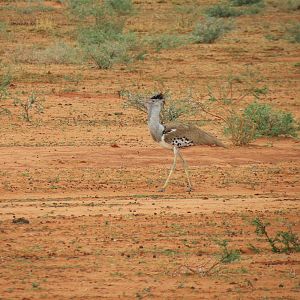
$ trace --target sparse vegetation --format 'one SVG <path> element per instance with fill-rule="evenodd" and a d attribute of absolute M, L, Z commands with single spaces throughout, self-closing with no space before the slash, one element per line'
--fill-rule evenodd
<path fill-rule="evenodd" d="M 285 253 L 300 252 L 300 242 L 298 236 L 294 233 L 293 233 L 291 229 L 288 231 L 280 231 L 276 233 L 274 237 L 271 237 L 267 230 L 267 227 L 270 226 L 270 223 L 264 222 L 259 218 L 255 218 L 252 222 L 252 223 L 255 227 L 255 231 L 257 235 L 262 236 L 264 236 L 267 241 L 271 247 L 272 252 L 277 253 Z"/>
<path fill-rule="evenodd" d="M 129 14 L 133 13 L 133 4 L 131 0 L 105 0 L 105 5 L 109 7 L 115 11 L 120 14 Z"/>
<path fill-rule="evenodd" d="M 87 27 L 80 27 L 78 30 L 78 40 L 81 47 L 88 57 L 93 60 L 99 69 L 109 69 L 116 63 L 127 63 L 136 56 L 131 55 L 130 51 L 134 49 L 136 45 L 136 35 L 130 32 L 125 34 L 124 29 L 125 20 L 122 14 L 127 13 L 132 10 L 130 5 L 131 1 L 107 1 L 102 5 L 98 5 L 93 2 L 89 1 L 89 5 L 91 5 L 95 8 L 87 13 L 86 11 L 82 14 L 92 14 L 95 18 L 95 24 Z M 74 6 L 77 8 L 82 6 Z M 88 9 L 85 7 L 81 9 Z"/>
<path fill-rule="evenodd" d="M 7 24 L 6 23 L 1 21 L 0 24 L 0 37 L 3 36 L 5 36 L 7 32 Z"/>
<path fill-rule="evenodd" d="M 11 82 L 12 78 L 11 74 L 9 72 L 5 72 L 0 78 L 0 101 L 3 100 L 5 100 L 8 96 L 9 95 L 8 88 Z M 11 113 L 11 112 L 6 106 L 1 104 L 1 101 L 0 103 L 0 115 L 10 115 Z"/>
<path fill-rule="evenodd" d="M 19 49 L 16 50 L 15 55 L 15 61 L 18 63 L 41 64 L 79 64 L 83 62 L 84 58 L 80 50 L 63 42 L 59 42 L 46 48 L 31 47 Z"/>
<path fill-rule="evenodd" d="M 300 0 L 284 0 L 286 1 L 278 0 L 272 0 L 271 4 L 274 6 L 286 11 L 295 11 L 300 9 Z"/>
<path fill-rule="evenodd" d="M 15 98 L 14 101 L 14 105 L 20 107 L 21 109 L 21 114 L 25 121 L 30 122 L 31 120 L 31 112 L 34 111 L 40 113 L 43 111 L 43 107 L 41 102 L 34 92 L 32 92 L 25 101 L 18 98 Z"/>
<path fill-rule="evenodd" d="M 289 25 L 286 30 L 286 39 L 293 43 L 300 43 L 300 23 L 295 23 L 290 25 Z"/>
<path fill-rule="evenodd" d="M 264 1 L 262 0 L 229 0 L 229 2 L 236 6 L 251 5 L 261 3 Z"/>
<path fill-rule="evenodd" d="M 241 254 L 239 250 L 235 249 L 229 249 L 228 246 L 228 241 L 226 240 L 220 240 L 216 241 L 216 243 L 220 248 L 220 252 L 216 254 L 216 259 L 210 259 L 206 260 L 201 264 L 195 267 L 192 267 L 187 265 L 181 266 L 185 268 L 188 273 L 196 274 L 202 276 L 210 276 L 217 273 L 221 271 L 224 264 L 227 264 L 235 262 L 240 260 L 241 258 Z"/>
<path fill-rule="evenodd" d="M 226 118 L 226 123 L 224 131 L 226 135 L 229 135 L 231 140 L 233 144 L 237 146 L 241 146 L 246 145 L 255 140 L 256 132 L 256 126 L 254 122 L 249 118 L 244 116 L 244 114 L 233 113 Z"/>
<path fill-rule="evenodd" d="M 216 18 L 207 18 L 202 21 L 196 24 L 195 28 L 192 34 L 194 39 L 195 43 L 212 43 L 214 42 L 221 37 L 227 32 L 231 30 L 233 27 L 232 23 L 224 21 L 224 20 Z"/>
<path fill-rule="evenodd" d="M 178 119 L 182 116 L 192 115 L 196 113 L 198 109 L 198 105 L 193 99 L 190 94 L 184 97 L 178 98 L 177 99 L 167 92 L 164 93 L 166 100 L 166 104 L 162 110 L 161 115 L 162 122 L 169 122 L 174 121 Z M 125 90 L 121 92 L 121 96 L 125 98 L 125 107 L 131 107 L 143 112 L 147 114 L 147 110 L 145 105 L 145 101 L 158 92 L 149 92 L 145 91 L 137 93 L 128 91 L 129 90 Z"/>
<path fill-rule="evenodd" d="M 231 263 L 237 261 L 239 261 L 241 257 L 240 251 L 235 249 L 228 249 L 228 241 L 226 240 L 220 240 L 215 242 L 219 245 L 221 250 L 219 257 L 221 263 Z"/>
<path fill-rule="evenodd" d="M 0 76 L 0 100 L 1 100 L 7 97 L 8 93 L 8 88 L 10 84 L 12 79 L 12 75 L 8 72 L 7 72 Z"/>
<path fill-rule="evenodd" d="M 268 104 L 261 103 L 261 98 L 268 94 L 268 89 L 265 85 L 261 86 L 261 79 L 254 73 L 249 71 L 238 76 L 234 76 L 230 75 L 227 79 L 225 83 L 216 88 L 208 87 L 208 92 L 209 100 L 205 103 L 201 103 L 200 106 L 203 111 L 223 121 L 225 125 L 224 131 L 230 138 L 233 144 L 239 146 L 246 145 L 257 138 L 263 136 L 269 137 L 282 135 L 293 136 L 297 136 L 297 125 L 295 119 L 291 113 L 275 110 Z M 253 100 L 242 111 L 236 109 L 236 105 L 241 103 L 245 98 Z M 216 103 L 218 104 L 217 108 L 220 113 L 212 113 L 212 107 L 216 107 Z M 237 87 L 243 82 L 247 86 L 243 88 Z"/>
<path fill-rule="evenodd" d="M 266 136 L 270 136 L 270 137 L 283 135 L 292 136 L 296 136 L 297 132 L 296 123 L 294 118 L 292 114 L 288 112 L 284 112 L 279 110 L 274 110 L 270 105 L 262 103 L 254 102 L 245 107 L 244 114 L 245 118 L 251 120 L 255 125 L 255 137 Z"/>
<path fill-rule="evenodd" d="M 241 11 L 233 7 L 226 3 L 222 3 L 224 4 L 217 4 L 210 7 L 205 10 L 205 14 L 210 17 L 220 18 L 224 18 L 235 17 L 239 16 L 243 13 Z"/>
<path fill-rule="evenodd" d="M 151 36 L 145 39 L 144 41 L 151 46 L 154 47 L 155 50 L 159 52 L 160 50 L 167 49 L 175 48 L 183 45 L 188 43 L 189 39 L 187 36 L 183 36 L 166 34 L 160 34 L 162 35 Z"/>

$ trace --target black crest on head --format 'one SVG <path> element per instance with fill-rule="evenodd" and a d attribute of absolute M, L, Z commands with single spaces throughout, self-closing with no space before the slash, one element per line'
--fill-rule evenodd
<path fill-rule="evenodd" d="M 162 93 L 158 93 L 160 94 L 157 94 L 151 97 L 151 99 L 164 99 L 164 95 Z"/>

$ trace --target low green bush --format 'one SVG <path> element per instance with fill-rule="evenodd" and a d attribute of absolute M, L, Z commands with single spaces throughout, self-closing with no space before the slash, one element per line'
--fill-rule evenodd
<path fill-rule="evenodd" d="M 296 23 L 287 27 L 286 32 L 286 38 L 291 42 L 296 43 L 300 43 L 300 23 Z"/>
<path fill-rule="evenodd" d="M 262 103 L 255 102 L 250 104 L 245 108 L 244 113 L 245 117 L 253 121 L 256 126 L 256 137 L 265 136 L 269 136 L 271 137 L 283 135 L 292 136 L 297 136 L 297 128 L 295 119 L 291 113 L 273 109 L 270 105 Z"/>
<path fill-rule="evenodd" d="M 120 14 L 129 14 L 133 13 L 134 10 L 132 1 L 130 0 L 105 0 L 105 5 L 109 7 L 115 11 Z"/>
<path fill-rule="evenodd" d="M 264 1 L 262 0 L 229 0 L 230 3 L 236 6 L 251 5 L 261 3 Z"/>
<path fill-rule="evenodd" d="M 227 32 L 231 30 L 233 27 L 232 23 L 222 20 L 224 19 L 212 18 L 207 18 L 202 21 L 196 24 L 194 31 L 192 33 L 193 39 L 195 43 L 212 43 L 214 42 L 221 37 Z"/>
<path fill-rule="evenodd" d="M 236 17 L 241 15 L 242 13 L 241 11 L 236 9 L 229 5 L 224 3 L 225 4 L 218 4 L 211 6 L 205 10 L 205 14 L 210 17 L 223 18 Z"/>

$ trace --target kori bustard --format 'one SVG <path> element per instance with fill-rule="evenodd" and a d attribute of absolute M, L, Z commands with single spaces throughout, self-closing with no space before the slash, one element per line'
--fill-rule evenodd
<path fill-rule="evenodd" d="M 180 150 L 182 148 L 201 145 L 207 145 L 225 147 L 225 145 L 215 137 L 193 125 L 188 125 L 177 123 L 162 124 L 160 121 L 160 113 L 165 102 L 164 95 L 161 93 L 152 97 L 145 103 L 148 111 L 148 126 L 153 140 L 159 143 L 163 147 L 174 151 L 174 160 L 168 176 L 163 186 L 160 191 L 164 192 L 176 167 L 177 156 L 181 159 L 187 179 L 188 185 L 188 191 L 192 191 L 192 186 L 188 170 L 188 166 L 181 153 Z"/>

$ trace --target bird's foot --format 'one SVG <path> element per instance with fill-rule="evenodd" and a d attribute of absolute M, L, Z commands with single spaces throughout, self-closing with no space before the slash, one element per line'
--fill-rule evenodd
<path fill-rule="evenodd" d="M 189 193 L 193 191 L 193 190 L 192 186 L 190 186 L 186 189 L 187 193 L 188 191 Z"/>

